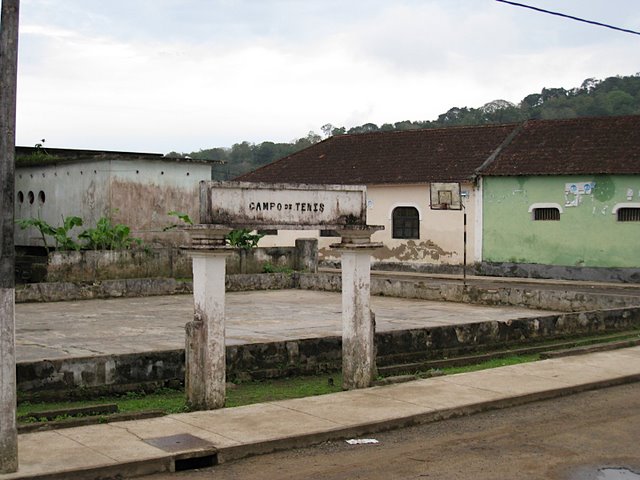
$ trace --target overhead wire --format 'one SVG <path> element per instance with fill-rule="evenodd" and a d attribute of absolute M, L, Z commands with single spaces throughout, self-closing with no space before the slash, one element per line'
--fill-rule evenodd
<path fill-rule="evenodd" d="M 585 19 L 566 14 L 561 13 L 552 11 L 529 5 L 511 1 L 505 0 L 495 0 L 498 2 L 520 7 L 527 8 L 536 11 L 565 18 L 570 19 L 589 24 L 603 27 L 631 34 L 640 35 L 640 32 L 628 29 L 617 27 L 612 25 L 590 20 Z"/>

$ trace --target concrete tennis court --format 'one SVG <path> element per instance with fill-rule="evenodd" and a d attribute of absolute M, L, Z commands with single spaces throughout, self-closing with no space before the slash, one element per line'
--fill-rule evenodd
<path fill-rule="evenodd" d="M 184 324 L 193 318 L 193 297 L 189 295 L 164 296 L 42 303 L 16 304 L 16 350 L 17 362 L 177 349 L 184 347 Z M 341 336 L 341 293 L 336 293 L 294 289 L 226 293 L 226 345 L 336 336 Z M 371 306 L 376 315 L 376 327 L 378 332 L 491 321 L 542 316 L 546 311 L 512 307 L 498 307 L 375 296 L 371 297 Z"/>

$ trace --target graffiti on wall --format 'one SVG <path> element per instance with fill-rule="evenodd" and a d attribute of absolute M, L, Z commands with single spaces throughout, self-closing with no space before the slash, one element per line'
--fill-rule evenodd
<path fill-rule="evenodd" d="M 595 182 L 573 182 L 569 183 L 565 183 L 564 195 L 565 201 L 565 207 L 576 207 L 582 204 L 584 194 L 585 195 L 591 195 L 596 186 Z"/>

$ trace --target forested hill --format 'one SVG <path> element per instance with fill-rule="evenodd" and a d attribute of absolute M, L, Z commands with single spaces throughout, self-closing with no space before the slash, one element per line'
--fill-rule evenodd
<path fill-rule="evenodd" d="M 436 120 L 416 121 L 406 120 L 393 123 L 386 123 L 380 126 L 370 123 L 348 129 L 327 124 L 321 127 L 322 136 L 310 131 L 307 136 L 288 143 L 276 143 L 268 141 L 257 144 L 246 142 L 235 144 L 230 148 L 212 148 L 189 153 L 170 152 L 167 156 L 187 156 L 200 159 L 224 160 L 227 164 L 215 167 L 214 175 L 216 179 L 227 180 L 307 147 L 329 136 L 345 134 L 352 134 L 425 128 L 438 128 L 452 126 L 519 122 L 529 119 L 550 119 L 571 118 L 585 116 L 598 116 L 640 114 L 640 73 L 632 76 L 618 77 L 610 77 L 604 80 L 586 79 L 580 87 L 567 90 L 563 88 L 545 88 L 539 93 L 534 93 L 526 96 L 517 105 L 504 100 L 495 100 L 478 108 L 454 107 L 439 116 Z"/>

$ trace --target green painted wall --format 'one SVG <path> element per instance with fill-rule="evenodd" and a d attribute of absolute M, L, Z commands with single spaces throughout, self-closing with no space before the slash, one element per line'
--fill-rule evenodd
<path fill-rule="evenodd" d="M 640 267 L 640 222 L 618 222 L 612 211 L 616 204 L 633 202 L 640 203 L 640 176 L 599 176 L 483 177 L 483 260 L 491 262 L 510 262 L 573 266 L 606 267 Z M 558 203 L 563 211 L 560 221 L 533 221 L 529 208 L 534 203 Z M 576 184 L 588 182 L 594 185 L 590 194 L 565 192 L 567 184 Z"/>

